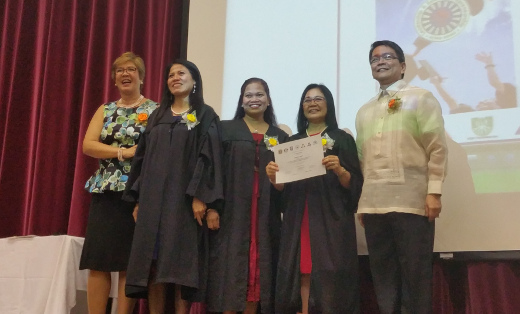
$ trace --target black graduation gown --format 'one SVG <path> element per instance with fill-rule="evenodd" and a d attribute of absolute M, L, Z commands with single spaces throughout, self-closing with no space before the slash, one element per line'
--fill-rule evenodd
<path fill-rule="evenodd" d="M 146 297 L 150 269 L 154 255 L 154 250 L 158 248 L 155 282 L 178 284 L 194 292 L 199 288 L 204 288 L 207 254 L 207 226 L 200 227 L 194 218 L 191 204 L 194 196 L 208 204 L 208 208 L 215 207 L 211 204 L 223 199 L 221 164 L 220 122 L 212 107 L 205 105 L 196 112 L 200 124 L 189 130 L 186 125 L 175 120 L 168 109 L 162 117 L 158 117 L 158 109 L 150 116 L 149 125 L 153 125 L 154 118 L 159 120 L 156 126 L 147 128 L 140 141 L 134 157 L 125 195 L 126 200 L 134 198 L 139 201 L 139 210 L 127 272 L 126 295 L 132 297 Z"/>
<path fill-rule="evenodd" d="M 224 152 L 223 164 L 225 195 L 224 207 L 220 219 L 221 228 L 217 231 L 210 231 L 210 256 L 208 284 L 208 310 L 212 312 L 221 312 L 225 310 L 241 311 L 245 309 L 249 267 L 251 202 L 253 186 L 256 144 L 246 124 L 243 120 L 222 121 L 223 146 Z M 276 271 L 280 233 L 281 215 L 279 198 L 281 194 L 273 188 L 268 179 L 265 169 L 267 164 L 275 158 L 271 152 L 262 141 L 259 145 L 259 188 L 258 211 L 258 246 L 260 277 L 260 303 L 261 313 L 273 313 L 274 307 L 274 279 Z M 288 134 L 276 127 L 270 126 L 266 134 L 270 136 L 277 136 L 280 143 L 288 141 Z"/>
<path fill-rule="evenodd" d="M 283 314 L 288 313 L 293 314 L 301 309 L 300 276 L 300 232 L 306 197 L 308 203 L 309 225 L 312 265 L 309 305 L 309 313 L 359 313 L 359 288 L 357 248 L 354 211 L 356 211 L 363 181 L 354 138 L 342 130 L 336 129 L 325 131 L 335 142 L 332 150 L 326 150 L 325 155 L 337 155 L 342 166 L 351 173 L 350 189 L 343 188 L 333 171 L 329 171 L 324 175 L 285 184 L 284 193 L 284 210 L 276 288 L 276 313 Z M 294 140 L 304 138 L 307 134 L 296 134 L 289 139 Z"/>

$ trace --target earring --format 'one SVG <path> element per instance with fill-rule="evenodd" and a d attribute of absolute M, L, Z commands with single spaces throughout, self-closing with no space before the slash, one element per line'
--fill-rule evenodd
<path fill-rule="evenodd" d="M 144 85 L 144 81 L 140 81 L 140 84 L 143 85 Z"/>
<path fill-rule="evenodd" d="M 196 83 L 194 83 L 193 88 L 192 94 L 193 93 L 194 94 L 196 90 Z"/>

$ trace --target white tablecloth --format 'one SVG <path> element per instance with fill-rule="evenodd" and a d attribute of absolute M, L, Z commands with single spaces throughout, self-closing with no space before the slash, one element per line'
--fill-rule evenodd
<path fill-rule="evenodd" d="M 78 269 L 84 238 L 63 235 L 59 236 L 36 237 L 32 236 L 22 237 L 16 237 L 0 239 L 0 313 L 4 314 L 35 313 L 57 314 L 64 313 L 69 313 L 76 303 L 76 290 L 86 290 L 88 271 Z M 117 274 L 113 274 L 111 296 L 117 296 Z"/>

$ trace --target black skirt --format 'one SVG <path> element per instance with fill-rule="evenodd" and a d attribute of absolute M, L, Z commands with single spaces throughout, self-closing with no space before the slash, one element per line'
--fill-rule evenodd
<path fill-rule="evenodd" d="M 90 206 L 86 234 L 80 262 L 80 269 L 88 269 L 107 272 L 122 271 L 126 271 L 130 253 L 135 224 L 132 214 L 135 204 L 121 200 L 122 192 L 105 192 L 103 193 L 92 193 L 92 198 Z"/>

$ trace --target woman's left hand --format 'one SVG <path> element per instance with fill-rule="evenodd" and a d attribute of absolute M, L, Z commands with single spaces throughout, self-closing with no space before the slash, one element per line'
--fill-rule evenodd
<path fill-rule="evenodd" d="M 136 151 L 137 145 L 133 145 L 133 146 L 123 150 L 122 153 L 122 157 L 125 159 L 129 159 L 134 157 Z"/>
<path fill-rule="evenodd" d="M 192 207 L 194 215 L 194 217 L 197 221 L 200 226 L 202 226 L 202 223 L 206 210 L 207 207 L 205 203 L 195 197 L 194 196 L 192 203 Z"/>
<path fill-rule="evenodd" d="M 323 158 L 322 160 L 322 164 L 325 165 L 326 169 L 334 171 L 336 173 L 340 171 L 342 167 L 340 163 L 339 158 L 335 155 L 330 155 L 328 156 Z"/>
<path fill-rule="evenodd" d="M 343 187 L 348 189 L 350 186 L 350 182 L 351 176 L 350 172 L 346 170 L 343 166 L 341 166 L 339 159 L 336 155 L 330 155 L 322 159 L 322 164 L 325 165 L 326 169 L 328 170 L 332 170 L 336 175 L 338 178 L 340 183 Z"/>
<path fill-rule="evenodd" d="M 214 230 L 218 230 L 220 226 L 219 225 L 219 216 L 218 212 L 214 209 L 208 209 L 206 214 L 206 218 L 207 224 L 209 229 Z"/>

